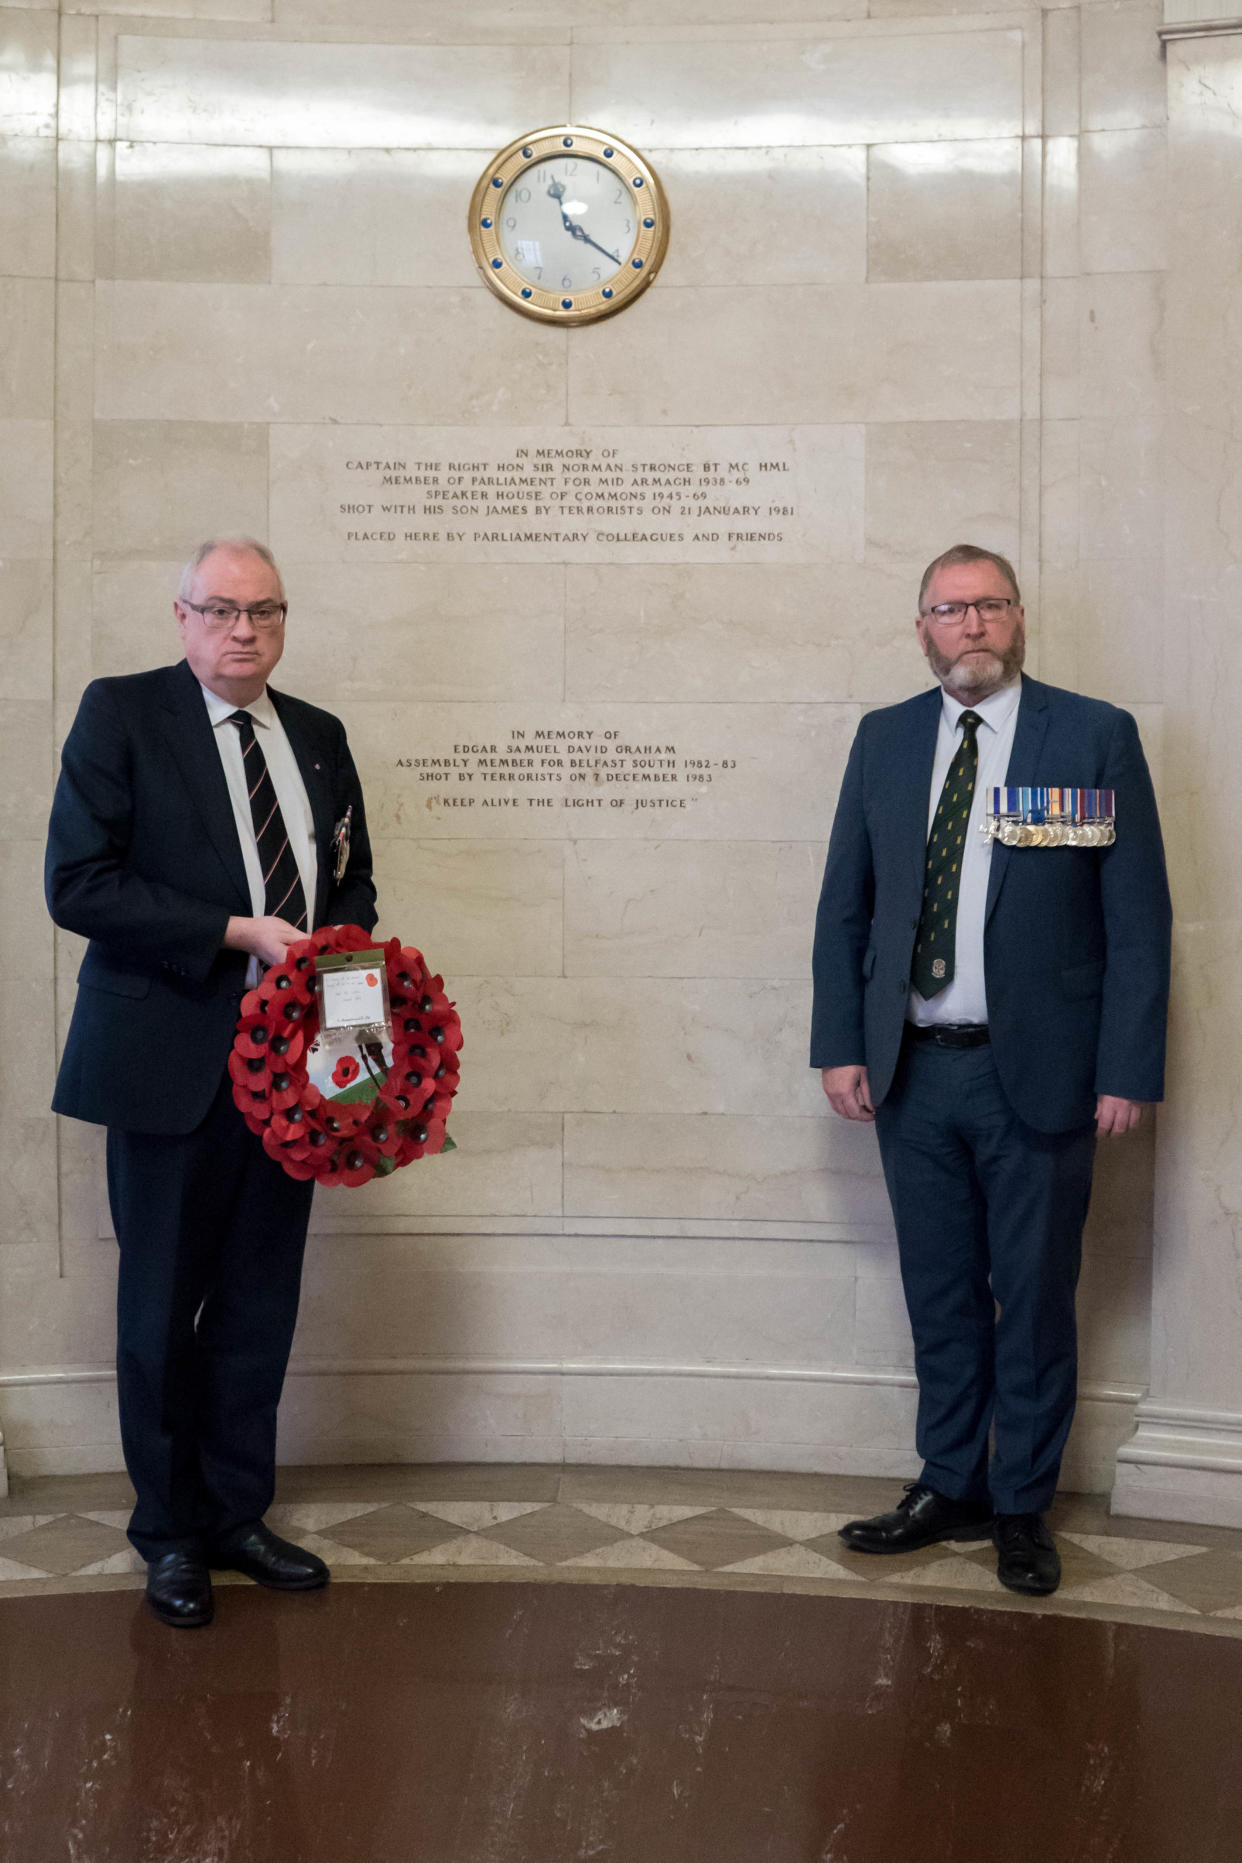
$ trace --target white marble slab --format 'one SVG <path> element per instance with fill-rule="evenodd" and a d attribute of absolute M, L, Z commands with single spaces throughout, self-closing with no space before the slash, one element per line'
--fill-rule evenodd
<path fill-rule="evenodd" d="M 566 974 L 627 975 L 806 976 L 823 863 L 822 849 L 815 843 L 620 841 L 580 839 L 566 849 L 564 901 L 564 963 Z"/>
<path fill-rule="evenodd" d="M 662 290 L 659 279 L 631 314 L 602 324 L 589 343 L 570 347 L 568 417 L 574 424 L 815 423 L 1013 418 L 1019 411 L 1018 376 L 1021 305 L 1017 280 L 990 280 L 777 287 L 762 281 L 727 287 L 711 281 L 692 291 Z"/>
<path fill-rule="evenodd" d="M 117 43 L 117 134 L 129 140 L 293 147 L 494 149 L 510 138 L 513 124 L 563 121 L 568 101 L 568 48 L 493 44 L 482 46 L 288 43 L 248 40 L 201 42 L 186 38 L 122 36 Z"/>
<path fill-rule="evenodd" d="M 347 285 L 321 286 L 117 281 L 97 284 L 95 414 L 106 419 L 367 423 L 388 422 L 518 424 L 558 418 L 564 409 L 564 333 L 506 313 L 482 283 L 470 289 L 404 289 Z"/>
<path fill-rule="evenodd" d="M 720 979 L 461 979 L 454 989 L 470 1046 L 470 1070 L 463 1069 L 459 1105 L 470 1110 L 507 1110 L 517 1105 L 540 1111 L 643 1114 L 662 1117 L 710 1113 L 754 1115 L 756 1108 L 778 1107 L 794 1114 L 817 1114 L 824 1104 L 820 1084 L 806 1063 L 811 990 L 799 982 Z"/>
<path fill-rule="evenodd" d="M 52 137 L 56 134 L 58 90 L 58 22 L 55 11 L 6 9 L 0 17 L 0 120 L 7 135 Z"/>
<path fill-rule="evenodd" d="M 567 1214 L 603 1217 L 659 1217 L 831 1223 L 867 1234 L 887 1232 L 891 1223 L 872 1131 L 853 1132 L 827 1114 L 792 1119 L 775 1111 L 765 1120 L 742 1115 L 572 1114 L 565 1121 L 565 1206 Z"/>
<path fill-rule="evenodd" d="M 847 144 L 1013 136 L 1022 128 L 1022 33 L 1016 29 L 881 37 L 864 29 L 815 43 L 814 39 L 664 43 L 655 59 L 644 44 L 581 47 L 575 54 L 574 101 L 581 121 L 605 123 L 635 143 L 690 147 Z"/>

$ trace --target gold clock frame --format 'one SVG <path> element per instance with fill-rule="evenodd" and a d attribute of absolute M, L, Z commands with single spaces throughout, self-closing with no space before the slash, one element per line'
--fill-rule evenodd
<path fill-rule="evenodd" d="M 475 261 L 488 286 L 513 310 L 542 321 L 569 327 L 597 321 L 628 307 L 652 283 L 667 250 L 670 221 L 666 198 L 658 177 L 651 165 L 623 140 L 597 129 L 579 125 L 551 126 L 514 140 L 493 159 L 478 180 L 470 201 L 468 231 Z M 526 170 L 553 156 L 563 156 L 569 149 L 608 168 L 632 190 L 640 208 L 638 237 L 624 268 L 609 283 L 584 292 L 542 290 L 518 272 L 502 251 L 497 223 L 499 209 L 511 184 Z"/>

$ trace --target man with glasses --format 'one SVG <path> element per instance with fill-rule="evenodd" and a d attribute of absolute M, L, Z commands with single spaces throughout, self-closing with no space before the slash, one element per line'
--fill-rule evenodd
<path fill-rule="evenodd" d="M 119 1246 L 118 1389 L 123 1450 L 137 1496 L 129 1537 L 148 1563 L 147 1600 L 164 1622 L 195 1627 L 213 1616 L 209 1567 L 238 1570 L 268 1586 L 299 1591 L 323 1585 L 328 1571 L 316 1555 L 275 1536 L 262 1521 L 273 1494 L 276 1414 L 295 1322 L 312 1186 L 289 1178 L 242 1123 L 227 1068 L 241 997 L 310 928 L 349 921 L 373 927 L 375 898 L 362 794 L 343 728 L 333 715 L 267 687 L 284 647 L 287 605 L 278 568 L 265 545 L 246 539 L 205 542 L 185 568 L 174 609 L 186 658 L 176 665 L 90 684 L 65 744 L 49 829 L 45 890 L 56 923 L 89 939 L 53 1104 L 57 1112 L 107 1126 L 108 1193 Z"/>
<path fill-rule="evenodd" d="M 1060 1583 L 1060 1559 L 1042 1517 L 1053 1497 L 1076 1400 L 1075 1290 L 1097 1137 L 1122 1134 L 1138 1124 L 1143 1103 L 1162 1098 L 1171 914 L 1154 794 L 1133 718 L 1113 706 L 1022 678 L 1025 624 L 1015 573 L 1003 556 L 962 544 L 937 557 L 923 576 L 916 622 L 918 640 L 941 689 L 863 717 L 842 784 L 815 927 L 812 1061 L 839 1116 L 875 1123 L 895 1223 L 919 1387 L 916 1441 L 923 1469 L 894 1511 L 847 1524 L 840 1536 L 853 1551 L 896 1554 L 946 1540 L 994 1538 L 1000 1582 L 1021 1593 L 1048 1594 Z M 1074 786 L 1115 791 L 1116 839 L 1112 845 L 1003 845 L 981 833 L 987 790 L 999 786 Z"/>

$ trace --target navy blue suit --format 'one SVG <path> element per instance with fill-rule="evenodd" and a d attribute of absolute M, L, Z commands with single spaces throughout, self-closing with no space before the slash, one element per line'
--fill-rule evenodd
<path fill-rule="evenodd" d="M 1041 1511 L 1051 1498 L 1072 1413 L 1076 1378 L 1073 1301 L 1090 1181 L 1097 1095 L 1152 1101 L 1162 1098 L 1171 914 L 1156 803 L 1134 720 L 1116 707 L 1024 678 L 1006 783 L 1114 788 L 1118 838 L 1101 849 L 992 846 L 983 955 L 990 1044 L 980 1051 L 913 1050 L 903 1035 L 924 880 L 930 788 L 942 703 L 940 689 L 863 716 L 849 760 L 830 842 L 816 925 L 811 1063 L 818 1068 L 865 1064 L 896 1224 L 920 1384 L 919 1438 L 926 1482 L 954 1498 L 981 1498 L 988 1485 L 987 1434 L 997 1429 L 991 1496 L 1001 1512 Z"/>
<path fill-rule="evenodd" d="M 108 1127 L 109 1192 L 121 1256 L 118 1296 L 118 1379 L 125 1458 L 139 1495 L 130 1535 L 145 1556 L 199 1542 L 260 1519 L 272 1495 L 276 1411 L 295 1320 L 311 1188 L 287 1177 L 244 1126 L 233 1104 L 227 1066 L 248 964 L 247 954 L 222 948 L 228 919 L 253 913 L 233 807 L 199 682 L 185 661 L 156 671 L 95 681 L 87 688 L 64 748 L 49 828 L 45 880 L 49 908 L 56 923 L 89 938 L 53 1102 L 55 1111 Z M 311 803 L 318 865 L 312 924 L 376 922 L 363 797 L 342 726 L 332 714 L 269 689 Z M 338 884 L 330 845 L 334 824 L 353 807 L 350 864 Z"/>

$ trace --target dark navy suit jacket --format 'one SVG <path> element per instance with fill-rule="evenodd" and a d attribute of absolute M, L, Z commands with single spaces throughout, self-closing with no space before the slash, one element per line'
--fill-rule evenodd
<path fill-rule="evenodd" d="M 91 940 L 78 975 L 78 995 L 53 1099 L 53 1110 L 88 1121 L 151 1134 L 186 1134 L 202 1121 L 218 1089 L 231 1045 L 248 962 L 247 954 L 221 948 L 228 918 L 253 911 L 228 785 L 199 683 L 185 661 L 171 667 L 91 683 L 67 739 L 51 814 L 45 872 L 47 902 L 54 922 Z M 312 925 L 354 922 L 369 930 L 375 921 L 370 847 L 360 786 L 341 723 L 332 714 L 268 688 L 308 791 L 319 869 Z M 353 806 L 350 864 L 337 885 L 330 845 L 335 823 Z"/>
<path fill-rule="evenodd" d="M 1134 719 L 1114 706 L 1024 678 L 1006 784 L 1108 787 L 1116 791 L 1116 842 L 1102 849 L 992 847 L 983 956 L 992 1051 L 1004 1090 L 1019 1118 L 1039 1131 L 1063 1131 L 1091 1121 L 1099 1093 L 1146 1101 L 1162 1099 L 1172 913 L 1154 795 Z M 930 788 L 943 697 L 939 689 L 863 716 L 848 762 L 831 837 L 816 924 L 811 1062 L 814 1067 L 866 1064 L 874 1104 L 889 1092 L 898 1059 L 923 888 Z"/>

